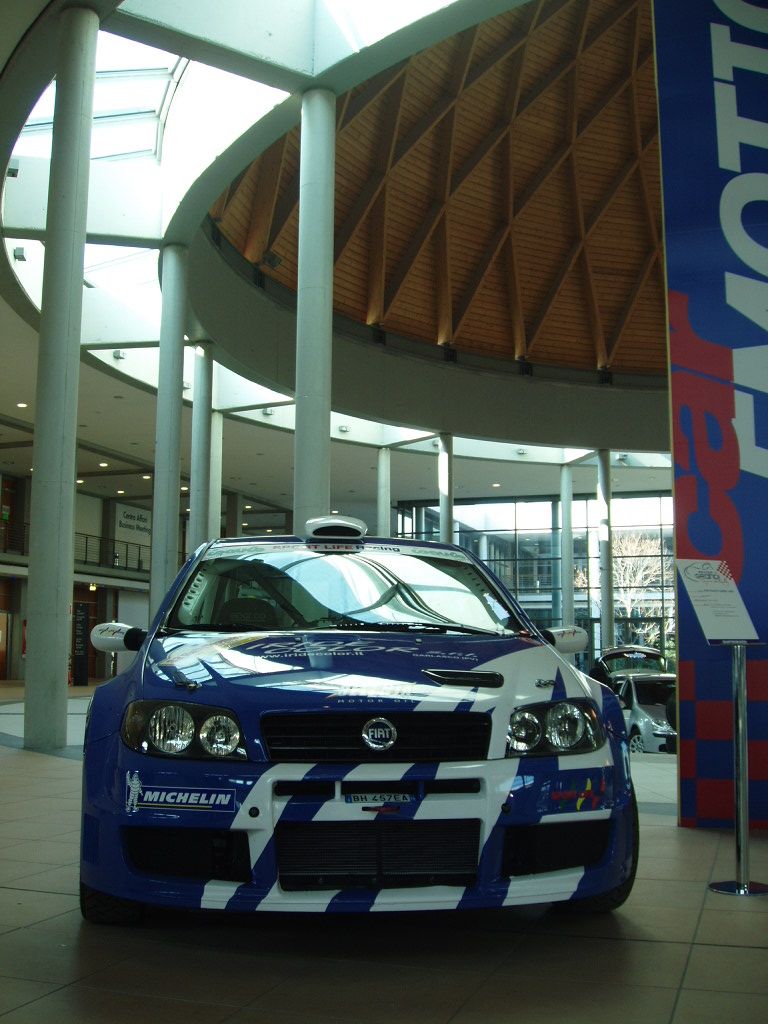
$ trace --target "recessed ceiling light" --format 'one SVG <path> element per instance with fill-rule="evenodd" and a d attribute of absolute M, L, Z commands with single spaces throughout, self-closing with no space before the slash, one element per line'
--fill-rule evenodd
<path fill-rule="evenodd" d="M 84 483 L 84 479 L 77 479 L 76 482 L 78 484 L 82 484 Z"/>
<path fill-rule="evenodd" d="M 187 492 L 189 489 L 189 487 L 187 486 L 182 486 L 181 489 L 182 492 Z"/>
<path fill-rule="evenodd" d="M 109 466 L 109 462 L 103 461 L 99 463 L 99 467 L 102 468 L 106 468 Z"/>
<path fill-rule="evenodd" d="M 491 485 L 494 488 L 498 488 L 502 485 L 500 483 L 496 482 Z"/>
<path fill-rule="evenodd" d="M 125 494 L 125 490 L 123 489 L 118 489 L 117 492 L 118 495 L 122 495 Z"/>
<path fill-rule="evenodd" d="M 251 505 L 245 505 L 244 508 L 246 510 L 252 510 L 253 506 Z"/>
<path fill-rule="evenodd" d="M 17 402 L 16 404 L 17 408 L 23 409 L 28 408 L 28 403 L 24 402 Z"/>
<path fill-rule="evenodd" d="M 151 475 L 149 474 L 143 474 L 142 477 L 142 479 L 146 480 L 150 480 L 151 479 Z"/>

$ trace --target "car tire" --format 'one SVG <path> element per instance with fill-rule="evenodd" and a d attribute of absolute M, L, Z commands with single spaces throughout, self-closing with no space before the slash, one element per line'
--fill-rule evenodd
<path fill-rule="evenodd" d="M 80 882 L 80 907 L 82 916 L 86 921 L 97 924 L 136 924 L 142 919 L 144 907 L 140 903 L 115 897 L 93 889 Z"/>
<path fill-rule="evenodd" d="M 632 860 L 629 875 L 621 884 L 606 892 L 595 896 L 567 901 L 553 904 L 553 908 L 559 911 L 571 913 L 605 913 L 613 911 L 622 905 L 630 895 L 634 883 L 637 870 L 639 855 L 639 818 L 636 798 L 633 788 L 631 796 L 633 838 L 632 845 Z"/>
<path fill-rule="evenodd" d="M 629 749 L 630 753 L 643 753 L 645 750 L 644 743 L 641 734 L 637 731 L 633 731 L 629 738 Z"/>

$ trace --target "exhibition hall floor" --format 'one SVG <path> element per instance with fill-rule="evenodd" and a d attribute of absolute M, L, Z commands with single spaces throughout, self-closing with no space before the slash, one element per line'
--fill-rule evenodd
<path fill-rule="evenodd" d="M 70 747 L 63 758 L 24 751 L 20 743 L 23 706 L 15 691 L 0 692 L 0 1017 L 2 1024 L 135 1022 L 139 1020 L 265 1024 L 553 1024 L 614 1024 L 761 1024 L 768 1020 L 768 897 L 721 896 L 708 891 L 708 881 L 735 877 L 733 835 L 676 827 L 674 757 L 641 754 L 632 761 L 641 815 L 641 854 L 638 878 L 630 900 L 615 914 L 583 917 L 553 913 L 547 906 L 486 912 L 312 918 L 304 915 L 233 917 L 157 912 L 140 927 L 100 927 L 83 923 L 78 909 L 77 874 L 81 765 L 76 754 L 87 694 L 70 697 Z M 750 849 L 753 879 L 768 883 L 768 833 L 753 833 Z"/>

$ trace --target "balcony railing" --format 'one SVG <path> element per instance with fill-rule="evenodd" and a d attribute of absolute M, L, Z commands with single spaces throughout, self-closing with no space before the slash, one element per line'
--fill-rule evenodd
<path fill-rule="evenodd" d="M 85 565 L 113 569 L 121 569 L 148 573 L 151 566 L 151 546 L 100 537 L 84 533 L 76 532 L 74 538 L 74 561 L 76 565 Z M 29 553 L 29 525 L 10 527 L 8 523 L 0 523 L 0 553 L 27 556 Z"/>

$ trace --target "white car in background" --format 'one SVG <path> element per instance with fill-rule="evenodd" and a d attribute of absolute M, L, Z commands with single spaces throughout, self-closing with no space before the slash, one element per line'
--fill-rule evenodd
<path fill-rule="evenodd" d="M 676 674 L 668 671 L 664 657 L 658 649 L 636 645 L 626 645 L 605 650 L 597 660 L 590 674 L 594 678 L 608 685 L 618 697 L 621 704 L 629 739 L 630 753 L 651 752 L 674 752 L 676 748 Z"/>

